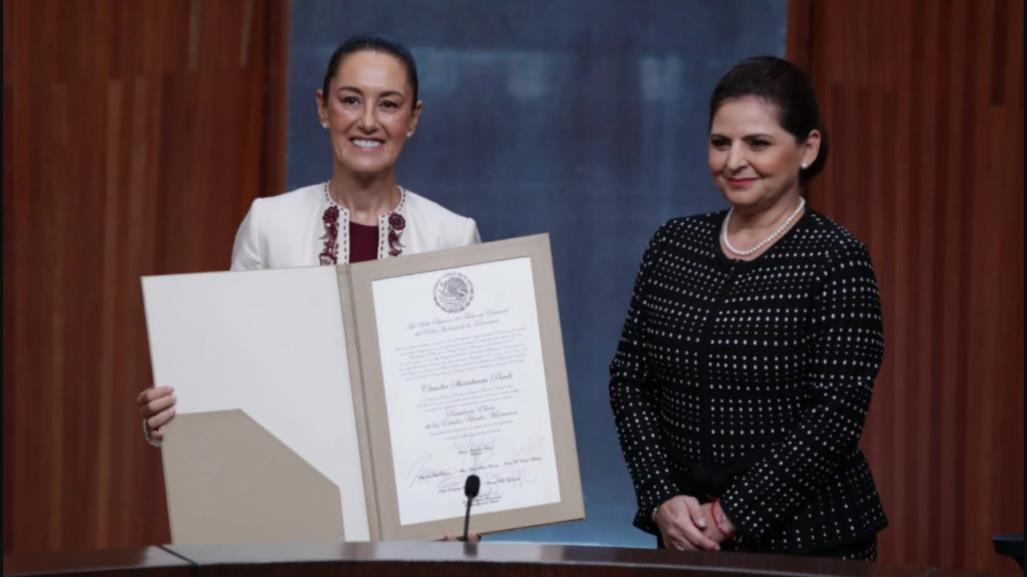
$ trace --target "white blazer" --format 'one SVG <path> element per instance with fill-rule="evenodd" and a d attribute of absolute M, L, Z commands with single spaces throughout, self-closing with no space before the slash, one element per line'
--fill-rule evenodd
<path fill-rule="evenodd" d="M 255 199 L 237 232 L 232 253 L 231 270 L 271 269 L 319 265 L 319 254 L 323 251 L 325 230 L 322 217 L 329 204 L 323 183 L 305 187 L 273 197 Z M 404 215 L 406 226 L 400 237 L 403 254 L 412 254 L 465 246 L 481 242 L 475 220 L 455 214 L 430 200 L 401 188 L 401 200 L 394 212 Z M 339 265 L 349 261 L 349 214 L 345 208 L 339 206 L 338 257 Z M 386 239 L 388 235 L 388 214 L 379 217 L 379 239 Z M 389 258 L 388 244 L 380 240 L 378 258 Z"/>
<path fill-rule="evenodd" d="M 329 204 L 323 183 L 305 187 L 273 197 L 255 199 L 237 232 L 232 253 L 231 270 L 271 269 L 320 265 L 319 256 L 324 247 L 324 226 L 322 217 Z M 404 255 L 460 247 L 481 242 L 475 220 L 455 214 L 437 203 L 401 188 L 401 201 L 394 211 L 404 216 L 406 226 L 400 238 Z M 345 208 L 339 207 L 339 265 L 349 261 L 349 214 Z M 388 239 L 388 214 L 379 217 L 379 239 Z M 143 427 L 145 438 L 151 445 L 159 447 L 161 443 L 154 438 L 144 418 Z M 380 241 L 378 258 L 390 258 L 388 243 Z"/>

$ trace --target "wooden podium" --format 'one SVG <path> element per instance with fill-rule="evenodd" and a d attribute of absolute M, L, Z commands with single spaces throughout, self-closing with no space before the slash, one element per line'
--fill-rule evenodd
<path fill-rule="evenodd" d="M 376 543 L 203 545 L 170 545 L 134 550 L 44 554 L 19 554 L 4 557 L 3 574 L 11 576 L 44 575 L 79 576 L 214 577 L 343 576 L 372 575 L 376 577 L 476 577 L 480 576 L 577 577 L 633 577 L 662 576 L 759 577 L 804 576 L 865 577 L 885 576 L 904 577 L 955 577 L 966 573 L 929 568 L 801 557 L 713 552 L 681 552 L 660 550 L 511 543 L 408 542 L 390 541 Z"/>

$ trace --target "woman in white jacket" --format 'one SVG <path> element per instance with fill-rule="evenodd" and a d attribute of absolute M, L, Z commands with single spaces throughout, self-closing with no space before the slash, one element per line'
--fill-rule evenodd
<path fill-rule="evenodd" d="M 458 247 L 480 242 L 476 223 L 398 185 L 394 168 L 406 142 L 415 133 L 422 108 L 414 59 L 407 48 L 386 36 L 353 36 L 337 48 L 329 61 L 322 88 L 316 92 L 317 112 L 322 126 L 328 132 L 334 154 L 331 179 L 274 197 L 255 200 L 237 233 L 232 254 L 231 270 L 240 270 L 342 264 Z M 158 446 L 163 436 L 162 428 L 174 417 L 176 399 L 170 386 L 147 387 L 137 398 L 147 440 Z"/>

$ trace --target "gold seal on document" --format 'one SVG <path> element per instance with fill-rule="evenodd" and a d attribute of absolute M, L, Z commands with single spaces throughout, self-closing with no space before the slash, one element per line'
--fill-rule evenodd
<path fill-rule="evenodd" d="M 472 282 L 464 275 L 457 272 L 453 272 L 443 275 L 434 285 L 434 300 L 438 307 L 444 311 L 454 313 L 465 310 L 472 300 L 474 293 Z"/>

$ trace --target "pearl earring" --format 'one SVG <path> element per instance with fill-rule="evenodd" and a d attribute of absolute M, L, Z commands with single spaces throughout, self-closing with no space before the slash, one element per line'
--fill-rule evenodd
<path fill-rule="evenodd" d="M 321 124 L 322 128 L 327 129 L 329 125 L 327 121 L 322 121 Z"/>
<path fill-rule="evenodd" d="M 808 163 L 804 162 L 803 161 L 800 165 L 800 167 L 802 170 L 806 170 L 808 167 L 809 166 Z"/>

